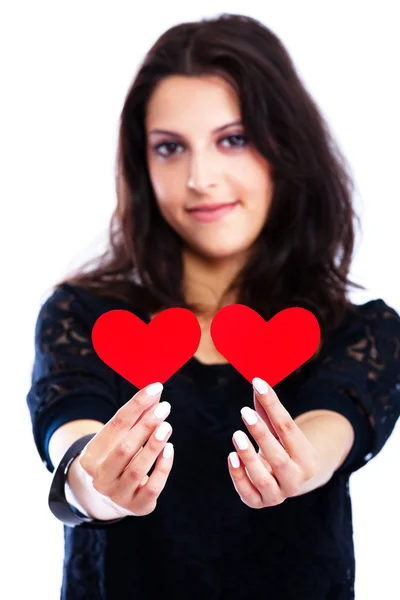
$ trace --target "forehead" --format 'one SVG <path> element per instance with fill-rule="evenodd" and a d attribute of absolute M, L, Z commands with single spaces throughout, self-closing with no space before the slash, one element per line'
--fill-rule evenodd
<path fill-rule="evenodd" d="M 191 77 L 185 76 L 170 76 L 158 83 L 153 92 L 148 102 L 146 114 L 146 131 L 155 128 L 182 131 L 187 126 L 192 127 L 197 124 L 202 128 L 206 127 L 212 129 L 226 122 L 240 117 L 240 105 L 235 90 L 222 77 L 213 76 Z"/>

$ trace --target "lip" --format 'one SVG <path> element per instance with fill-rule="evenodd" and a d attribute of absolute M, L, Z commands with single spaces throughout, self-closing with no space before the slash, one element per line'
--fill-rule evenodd
<path fill-rule="evenodd" d="M 187 211 L 192 217 L 201 222 L 212 222 L 220 219 L 232 211 L 239 204 L 239 200 L 232 203 L 223 205 L 218 208 L 211 209 L 205 210 L 206 209 L 198 210 L 193 210 Z"/>

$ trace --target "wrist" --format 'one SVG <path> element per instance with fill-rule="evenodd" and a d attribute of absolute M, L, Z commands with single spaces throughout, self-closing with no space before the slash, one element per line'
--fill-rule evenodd
<path fill-rule="evenodd" d="M 79 463 L 79 454 L 72 462 L 69 469 L 65 483 L 65 493 L 67 501 L 89 517 L 98 520 L 110 520 L 121 517 L 121 514 L 116 511 L 113 507 L 105 502 L 102 495 L 97 492 L 92 484 L 92 479 Z"/>

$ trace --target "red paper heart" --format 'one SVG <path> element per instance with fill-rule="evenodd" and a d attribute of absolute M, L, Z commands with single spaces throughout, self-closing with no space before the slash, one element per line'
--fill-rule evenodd
<path fill-rule="evenodd" d="M 92 343 L 97 354 L 109 367 L 140 389 L 156 381 L 163 383 L 183 366 L 194 354 L 197 350 L 201 339 L 201 327 L 195 315 L 190 310 L 182 308 L 170 308 L 159 313 L 147 324 L 134 314 L 126 310 L 111 310 L 104 313 L 97 319 L 92 329 Z"/>
<path fill-rule="evenodd" d="M 217 350 L 251 383 L 254 377 L 260 377 L 273 387 L 307 361 L 317 350 L 320 340 L 320 328 L 316 317 L 308 310 L 297 307 L 288 308 L 277 313 L 273 318 L 266 322 L 258 313 L 245 305 L 237 304 L 231 304 L 219 310 L 211 324 L 210 333 Z"/>

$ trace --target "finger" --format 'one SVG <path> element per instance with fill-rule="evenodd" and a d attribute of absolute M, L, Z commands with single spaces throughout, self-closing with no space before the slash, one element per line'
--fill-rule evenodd
<path fill-rule="evenodd" d="M 260 493 L 249 478 L 248 474 L 245 469 L 244 465 L 236 452 L 230 452 L 228 460 L 228 467 L 235 488 L 242 501 L 251 508 L 261 508 L 263 504 L 262 498 Z M 237 461 L 239 461 L 239 466 L 236 468 Z"/>
<path fill-rule="evenodd" d="M 279 437 L 273 426 L 269 417 L 267 413 L 257 398 L 257 397 L 254 393 L 254 400 L 253 398 L 254 406 L 254 407 L 257 413 L 264 421 L 268 427 L 272 435 L 279 441 Z"/>
<path fill-rule="evenodd" d="M 246 434 L 242 431 L 238 430 L 234 434 L 232 439 L 238 454 L 246 469 L 252 482 L 260 494 L 262 498 L 264 505 L 270 506 L 278 504 L 282 502 L 284 498 L 279 485 L 275 477 L 267 471 L 262 462 L 253 445 Z M 269 431 L 269 437 L 273 437 Z M 273 470 L 275 466 L 271 463 Z"/>
<path fill-rule="evenodd" d="M 163 449 L 172 434 L 172 429 L 171 424 L 165 421 L 160 425 L 150 437 L 147 443 L 139 454 L 129 462 L 124 470 L 118 479 L 118 485 L 124 489 L 132 485 L 132 481 L 137 488 L 143 481 L 153 465 L 157 457 Z"/>
<path fill-rule="evenodd" d="M 129 517 L 129 513 L 134 516 L 145 516 L 154 510 L 158 497 L 164 488 L 173 464 L 174 447 L 172 443 L 167 443 L 158 457 L 152 474 L 150 478 L 146 475 L 136 491 L 125 489 L 123 495 L 114 494 L 112 498 L 117 498 L 118 502 L 104 495 L 103 498 L 107 503 L 121 512 L 121 508 Z M 168 455 L 164 454 L 166 448 L 169 452 Z M 145 485 L 150 482 L 148 487 Z"/>
<path fill-rule="evenodd" d="M 129 508 L 134 498 L 140 492 L 147 486 L 154 473 L 149 477 L 147 475 L 157 458 L 162 452 L 166 444 L 172 433 L 172 428 L 169 423 L 164 422 L 150 438 L 148 442 L 139 455 L 129 463 L 119 479 L 116 483 L 115 490 L 112 495 L 112 500 L 123 506 Z M 148 505 L 149 501 L 153 500 L 152 496 L 155 491 L 160 491 L 157 485 L 157 477 L 152 480 L 152 482 L 145 494 L 141 493 L 139 505 L 143 501 Z M 160 428 L 165 430 L 166 434 L 164 438 L 160 440 L 155 437 Z M 153 488 L 154 479 L 156 480 L 156 486 Z M 162 476 L 166 475 L 163 471 Z"/>
<path fill-rule="evenodd" d="M 171 406 L 167 401 L 156 405 L 152 412 L 149 412 L 135 427 L 128 431 L 124 438 L 113 448 L 109 454 L 98 466 L 95 474 L 96 488 L 100 493 L 105 493 L 121 476 L 130 463 L 134 460 L 136 465 L 143 460 L 143 453 L 148 456 L 148 448 L 145 454 L 146 447 L 151 439 L 150 448 L 156 451 L 157 456 L 164 444 L 164 440 L 155 439 L 156 429 L 165 419 L 170 414 Z M 162 417 L 158 411 L 165 408 Z M 140 482 L 147 471 L 145 471 L 139 481 Z"/>
<path fill-rule="evenodd" d="M 252 409 L 246 406 L 241 409 L 242 418 L 247 428 L 256 441 L 260 449 L 259 453 L 271 466 L 273 471 L 286 465 L 291 466 L 295 464 L 281 443 L 272 434 L 262 418 Z"/>
<path fill-rule="evenodd" d="M 150 477 L 148 477 L 146 482 L 142 483 L 137 491 L 134 499 L 135 503 L 135 508 L 142 509 L 142 507 L 151 508 L 155 505 L 157 499 L 164 488 L 173 464 L 174 454 L 174 447 L 172 443 L 167 443 L 165 449 L 170 446 L 170 453 L 168 457 L 164 456 L 164 451 L 159 455 L 154 469 Z"/>
<path fill-rule="evenodd" d="M 138 391 L 126 404 L 122 406 L 95 437 L 90 440 L 81 456 L 81 463 L 90 467 L 91 461 L 91 456 L 101 457 L 102 456 L 106 457 L 115 446 L 118 443 L 124 438 L 126 434 L 137 422 L 140 419 L 144 412 L 152 408 L 152 406 L 159 402 L 163 387 L 160 382 L 156 382 L 153 389 L 150 385 Z M 156 395 L 150 395 L 153 391 L 155 387 Z"/>
<path fill-rule="evenodd" d="M 254 384 L 261 381 L 266 385 L 268 384 L 259 378 L 253 378 L 254 395 L 263 407 L 278 435 L 278 439 L 283 447 L 292 459 L 300 466 L 306 468 L 314 458 L 314 449 L 305 435 L 293 419 L 290 414 L 280 401 L 277 395 L 271 386 L 267 386 L 268 388 L 265 393 L 258 392 Z"/>
<path fill-rule="evenodd" d="M 280 443 L 271 433 L 262 419 L 258 417 L 257 413 L 249 407 L 243 407 L 241 411 L 244 422 L 249 431 L 256 441 L 259 446 L 259 450 L 258 457 L 262 456 L 262 465 L 264 460 L 268 462 L 272 467 L 273 475 L 277 481 L 280 488 L 285 497 L 289 497 L 298 493 L 300 488 L 303 475 L 302 470 L 292 459 Z"/>

